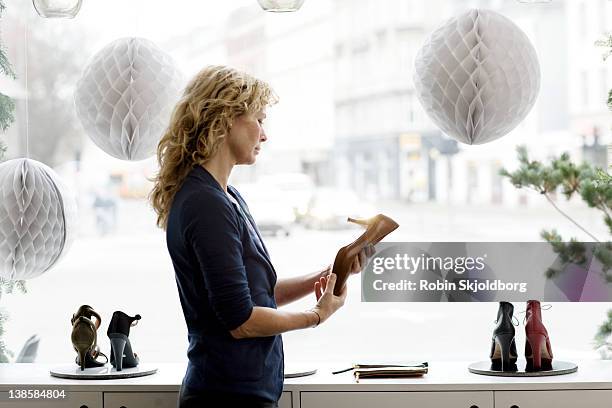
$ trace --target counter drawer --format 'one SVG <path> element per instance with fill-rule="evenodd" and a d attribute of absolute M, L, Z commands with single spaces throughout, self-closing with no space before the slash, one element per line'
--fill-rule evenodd
<path fill-rule="evenodd" d="M 495 408 L 539 408 L 544 407 L 567 408 L 607 408 L 611 406 L 612 402 L 612 390 L 555 390 L 551 391 L 495 391 Z"/>
<path fill-rule="evenodd" d="M 283 392 L 280 399 L 278 403 L 278 407 L 281 408 L 292 408 L 292 393 L 290 392 Z"/>
<path fill-rule="evenodd" d="M 0 408 L 39 408 L 43 407 L 56 408 L 103 408 L 103 397 L 102 392 L 77 392 L 65 391 L 65 398 L 49 399 L 21 400 L 11 400 L 9 397 L 9 392 L 4 392 L 0 392 Z M 28 389 L 37 389 L 34 387 L 28 387 Z"/>
<path fill-rule="evenodd" d="M 104 408 L 176 408 L 177 406 L 179 394 L 172 392 L 104 392 Z"/>
<path fill-rule="evenodd" d="M 410 407 L 429 408 L 445 408 L 449 407 L 460 408 L 493 408 L 493 392 L 481 392 L 304 392 L 300 392 L 301 408 L 318 408 L 323 407 L 346 408 L 406 408 Z"/>
<path fill-rule="evenodd" d="M 132 392 L 118 393 L 120 392 L 106 392 L 104 395 L 104 408 L 176 408 L 178 400 L 179 394 L 170 392 L 154 392 L 150 393 Z M 283 392 L 279 404 L 279 408 L 292 408 L 291 392 Z"/>

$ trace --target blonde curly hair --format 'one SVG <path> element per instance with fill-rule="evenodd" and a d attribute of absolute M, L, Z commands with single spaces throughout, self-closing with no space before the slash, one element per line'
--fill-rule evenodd
<path fill-rule="evenodd" d="M 192 169 L 198 165 L 202 165 L 214 156 L 228 134 L 234 119 L 243 114 L 253 114 L 278 101 L 274 92 L 268 84 L 246 73 L 227 66 L 208 66 L 203 69 L 191 80 L 173 111 L 169 125 L 158 146 L 157 151 L 159 170 L 153 180 L 154 185 L 149 197 L 151 204 L 157 215 L 157 226 L 163 229 L 167 226 L 168 215 L 175 195 Z"/>

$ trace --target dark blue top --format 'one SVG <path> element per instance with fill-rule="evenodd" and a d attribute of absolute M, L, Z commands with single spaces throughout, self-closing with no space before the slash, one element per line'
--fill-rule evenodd
<path fill-rule="evenodd" d="M 193 391 L 213 391 L 245 394 L 276 402 L 280 398 L 283 385 L 283 349 L 281 336 L 235 339 L 229 333 L 249 319 L 254 306 L 276 308 L 274 293 L 277 276 L 245 202 L 233 187 L 228 186 L 228 191 L 242 208 L 233 203 L 212 175 L 199 165 L 191 171 L 174 198 L 167 222 L 167 245 L 174 266 L 179 295 L 188 330 L 188 366 L 183 385 Z"/>

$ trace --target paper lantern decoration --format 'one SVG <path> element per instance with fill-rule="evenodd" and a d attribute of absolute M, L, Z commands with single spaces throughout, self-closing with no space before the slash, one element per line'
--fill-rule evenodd
<path fill-rule="evenodd" d="M 126 160 L 142 160 L 154 155 L 161 135 L 168 125 L 172 109 L 179 96 L 181 85 L 181 76 L 171 57 L 150 41 L 142 38 L 125 38 L 114 41 L 106 46 L 93 57 L 77 84 L 75 96 L 76 111 L 88 135 L 96 145 L 113 157 Z"/>
<path fill-rule="evenodd" d="M 30 159 L 15 159 L 0 163 L 0 278 L 11 280 L 30 279 L 39 276 L 54 266 L 67 251 L 75 234 L 76 220 L 76 205 L 75 198 L 63 184 L 58 176 L 52 169 L 41 163 Z"/>
<path fill-rule="evenodd" d="M 261 6 L 263 10 L 270 12 L 294 12 L 298 10 L 303 6 L 304 0 L 258 0 L 259 5 Z"/>
<path fill-rule="evenodd" d="M 432 121 L 445 133 L 466 144 L 483 144 L 502 137 L 518 125 L 530 111 L 536 99 L 540 85 L 540 70 L 536 52 L 525 34 L 509 19 L 493 11 L 474 9 L 448 21 L 432 33 L 419 51 L 415 60 L 414 82 L 419 100 Z"/>
<path fill-rule="evenodd" d="M 34 8 L 41 17 L 50 18 L 74 18 L 80 10 L 82 4 L 82 0 L 32 0 Z"/>

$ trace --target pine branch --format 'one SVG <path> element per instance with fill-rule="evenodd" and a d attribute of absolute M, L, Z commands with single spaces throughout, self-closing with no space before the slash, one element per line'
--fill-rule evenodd
<path fill-rule="evenodd" d="M 612 310 L 608 310 L 607 315 L 607 320 L 602 324 L 601 324 L 595 337 L 596 344 L 596 348 L 597 348 L 604 344 L 606 339 L 612 332 Z"/>
<path fill-rule="evenodd" d="M 530 160 L 525 146 L 519 146 L 517 149 L 519 168 L 512 173 L 503 168 L 500 172 L 503 177 L 508 177 L 515 187 L 531 189 L 543 195 L 553 208 L 596 242 L 592 250 L 592 256 L 600 262 L 602 273 L 606 281 L 612 283 L 612 275 L 608 275 L 612 267 L 612 241 L 602 242 L 557 205 L 550 195 L 559 190 L 569 201 L 574 195 L 579 195 L 584 202 L 590 207 L 601 211 L 605 222 L 612 236 L 612 176 L 602 170 L 587 163 L 579 165 L 574 164 L 567 153 L 553 159 L 546 165 L 538 161 Z M 546 271 L 546 277 L 552 278 L 565 269 L 568 264 L 583 265 L 589 258 L 586 245 L 573 238 L 566 242 L 555 230 L 550 231 L 541 231 L 541 237 L 549 243 L 562 264 L 560 269 L 550 268 Z"/>
<path fill-rule="evenodd" d="M 594 42 L 597 47 L 607 48 L 602 56 L 604 61 L 609 57 L 612 55 L 612 33 L 606 33 L 604 38 L 603 38 Z"/>
<path fill-rule="evenodd" d="M 0 71 L 5 75 L 12 79 L 16 79 L 16 75 L 15 73 L 11 63 L 9 62 L 8 58 L 5 53 L 4 47 L 1 43 L 0 46 Z"/>
<path fill-rule="evenodd" d="M 15 104 L 13 100 L 0 92 L 0 130 L 5 131 L 15 120 L 14 116 Z M 2 43 L 0 41 L 0 72 L 14 80 L 16 77 L 13 68 L 9 61 Z M 0 18 L 6 7 L 3 0 L 0 0 Z"/>
<path fill-rule="evenodd" d="M 24 280 L 13 281 L 0 278 L 0 295 L 3 293 L 12 294 L 16 289 L 23 294 L 27 294 L 27 289 Z"/>
<path fill-rule="evenodd" d="M 600 242 L 597 238 L 582 226 L 568 214 L 561 210 L 549 196 L 560 188 L 568 201 L 575 193 L 580 193 L 583 199 L 591 206 L 595 205 L 594 199 L 599 199 L 603 190 L 605 196 L 612 193 L 612 186 L 608 185 L 601 187 L 596 184 L 591 186 L 583 193 L 581 189 L 584 182 L 592 179 L 597 172 L 587 164 L 577 166 L 571 162 L 569 154 L 565 153 L 557 158 L 553 158 L 550 165 L 545 165 L 536 160 L 530 160 L 525 146 L 517 146 L 517 153 L 520 167 L 512 173 L 505 169 L 500 169 L 500 175 L 507 177 L 516 188 L 530 188 L 545 196 L 548 202 L 562 215 L 595 241 Z"/>
<path fill-rule="evenodd" d="M 6 345 L 2 338 L 5 332 L 4 326 L 7 320 L 8 320 L 8 316 L 0 310 L 0 363 L 6 363 L 10 362 L 10 358 L 15 354 L 9 350 Z"/>
<path fill-rule="evenodd" d="M 595 206 L 604 212 L 604 221 L 612 235 L 612 175 L 600 169 L 596 181 L 596 186 L 601 188 L 596 190 L 599 194 L 599 199 L 595 200 L 597 194 L 590 192 L 582 196 L 584 200 L 591 199 Z M 601 261 L 606 274 L 607 282 L 612 283 L 612 277 L 606 273 L 612 268 L 612 241 L 607 243 L 595 249 L 594 256 Z M 601 347 L 612 333 L 612 309 L 607 312 L 607 321 L 601 325 L 595 337 L 596 348 Z M 596 41 L 596 45 L 606 49 L 603 55 L 603 61 L 612 55 L 612 33 L 607 33 L 603 39 Z M 607 106 L 612 111 L 612 88 L 608 93 Z"/>
<path fill-rule="evenodd" d="M 17 78 L 16 77 L 13 68 L 8 59 L 5 52 L 4 46 L 0 42 L 0 70 L 7 76 L 13 79 Z M 0 1 L 0 17 L 1 17 L 6 8 L 4 1 Z"/>
<path fill-rule="evenodd" d="M 595 45 L 599 47 L 606 48 L 605 52 L 602 56 L 604 61 L 606 61 L 608 57 L 612 56 L 612 33 L 607 33 L 605 38 L 602 39 L 595 42 Z M 612 110 L 612 88 L 608 94 L 607 105 L 610 110 Z"/>
<path fill-rule="evenodd" d="M 572 239 L 567 244 L 561 237 L 556 230 L 548 231 L 545 230 L 541 232 L 541 237 L 551 244 L 551 246 L 554 252 L 559 255 L 560 260 L 562 263 L 560 269 L 550 268 L 546 271 L 546 278 L 552 278 L 559 274 L 568 264 L 584 265 L 587 260 L 586 251 L 586 247 L 582 242 Z"/>
<path fill-rule="evenodd" d="M 0 129 L 4 131 L 15 121 L 14 114 L 15 104 L 13 100 L 9 97 L 1 93 L 0 94 Z"/>
<path fill-rule="evenodd" d="M 6 314 L 4 310 L 0 310 L 0 363 L 7 363 L 11 360 L 9 359 L 14 356 L 14 353 L 8 349 L 3 339 L 3 336 L 5 332 L 4 325 L 8 319 L 8 315 Z M 24 281 L 10 281 L 0 278 L 0 299 L 3 293 L 10 294 L 16 289 L 24 294 L 28 292 Z"/>
<path fill-rule="evenodd" d="M 567 214 L 559 208 L 547 193 L 543 193 L 543 194 L 551 205 L 561 214 L 567 219 L 580 229 L 595 241 L 597 242 L 601 242 L 600 240 L 583 227 Z"/>

